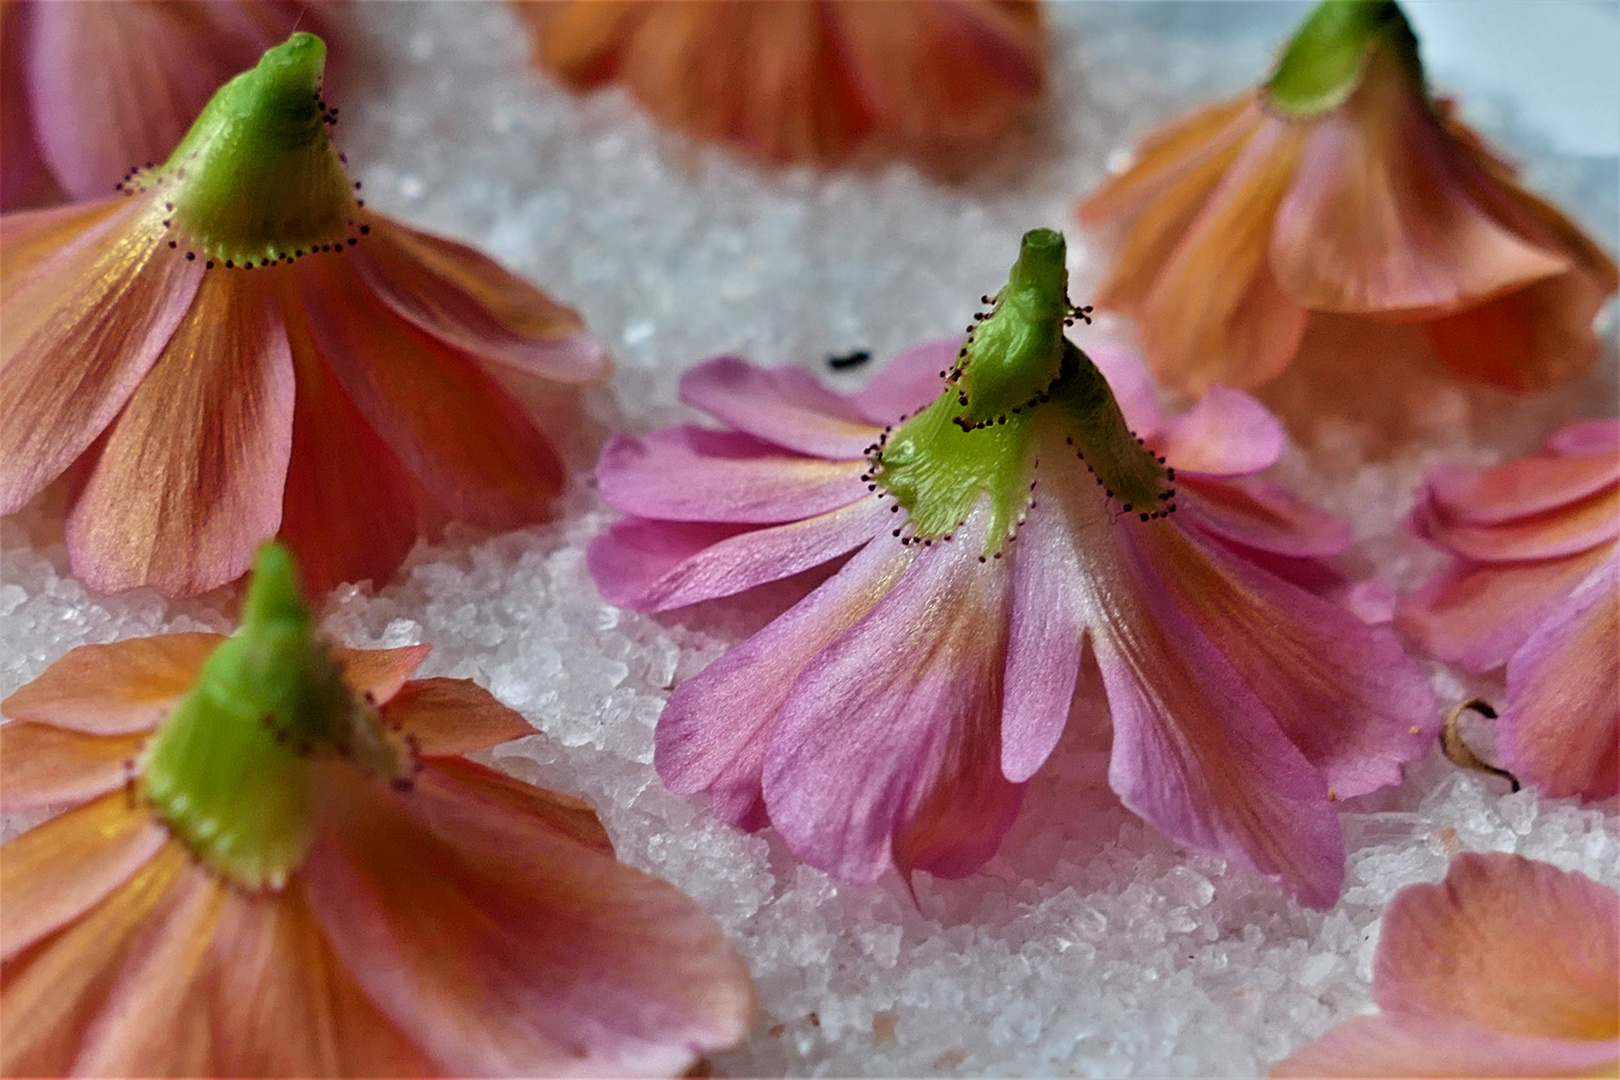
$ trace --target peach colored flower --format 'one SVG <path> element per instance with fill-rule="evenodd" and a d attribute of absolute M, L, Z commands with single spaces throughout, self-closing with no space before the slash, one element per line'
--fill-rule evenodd
<path fill-rule="evenodd" d="M 422 532 L 450 517 L 500 529 L 544 519 L 565 478 L 553 447 L 501 382 L 527 378 L 555 387 L 603 379 L 610 365 L 574 314 L 464 245 L 418 232 L 364 209 L 326 132 L 334 118 L 318 95 L 325 46 L 300 32 L 221 90 L 168 163 L 131 181 L 126 197 L 0 218 L 0 512 L 15 511 L 58 477 L 67 476 L 66 542 L 75 574 L 108 593 L 146 584 L 168 595 L 196 594 L 241 576 L 260 541 L 279 534 L 297 551 L 315 590 L 343 581 L 389 579 Z"/>
<path fill-rule="evenodd" d="M 105 197 L 133 167 L 166 159 L 212 94 L 229 78 L 255 62 L 262 52 L 284 39 L 296 27 L 319 32 L 323 5 L 281 0 L 210 0 L 64 3 L 6 2 L 0 6 L 0 107 L 4 140 L 0 147 L 0 211 L 61 201 Z"/>
<path fill-rule="evenodd" d="M 1615 1075 L 1620 1063 L 1620 894 L 1588 877 L 1515 855 L 1494 853 L 1457 855 L 1443 883 L 1411 886 L 1398 892 L 1384 917 L 1374 963 L 1373 993 L 1381 1013 L 1343 1023 L 1273 1067 L 1272 1076 L 1449 1077 Z"/>
<path fill-rule="evenodd" d="M 1542 452 L 1488 470 L 1442 466 L 1431 473 L 1409 522 L 1420 535 L 1455 555 L 1458 562 L 1402 601 L 1399 622 L 1431 655 L 1481 673 L 1507 666 L 1507 704 L 1495 726 L 1499 763 L 1521 780 L 1556 796 L 1610 797 L 1620 790 L 1620 570 L 1620 421 L 1607 420 L 1570 423 L 1553 434 Z"/>
<path fill-rule="evenodd" d="M 934 0 L 896 3 L 861 0 L 784 0 L 767 4 L 738 0 L 520 3 L 515 5 L 535 27 L 535 63 L 577 90 L 622 83 L 659 122 L 699 139 L 727 143 L 774 162 L 838 163 L 869 139 L 950 172 L 962 168 L 964 152 L 978 150 L 1026 116 L 1045 90 L 1044 32 L 1039 8 L 1030 0 Z"/>
<path fill-rule="evenodd" d="M 272 544 L 261 558 L 236 635 L 180 634 L 76 648 L 0 705 L 12 722 L 0 729 L 0 797 L 6 811 L 61 806 L 61 814 L 5 844 L 1 861 L 0 1071 L 7 1075 L 627 1075 L 680 1073 L 697 1054 L 733 1043 L 746 1032 L 754 997 L 744 965 L 715 922 L 674 887 L 615 861 L 607 835 L 586 803 L 519 782 L 460 755 L 532 732 L 524 720 L 466 679 L 407 680 L 428 647 L 367 651 L 322 647 L 298 595 L 290 557 Z"/>
<path fill-rule="evenodd" d="M 1140 322 L 1149 366 L 1169 385 L 1198 394 L 1214 383 L 1250 388 L 1271 381 L 1295 360 L 1314 321 L 1349 316 L 1349 326 L 1334 334 L 1376 333 L 1378 322 L 1421 323 L 1436 356 L 1454 376 L 1519 391 L 1541 390 L 1587 371 L 1601 350 L 1591 320 L 1617 283 L 1616 263 L 1559 212 L 1518 185 L 1511 168 L 1427 92 L 1411 29 L 1393 0 L 1326 0 L 1301 28 L 1269 81 L 1256 91 L 1197 111 L 1147 136 L 1133 166 L 1078 206 L 1083 222 L 1119 224 L 1120 244 L 1099 304 L 1132 313 Z"/>

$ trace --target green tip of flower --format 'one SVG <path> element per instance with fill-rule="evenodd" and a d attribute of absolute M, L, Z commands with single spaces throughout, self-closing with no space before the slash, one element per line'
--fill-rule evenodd
<path fill-rule="evenodd" d="M 262 548 L 245 602 L 242 625 L 207 659 L 192 690 L 180 701 L 154 737 L 142 775 L 141 792 L 176 833 L 209 865 L 244 888 L 279 887 L 303 860 L 312 836 L 311 766 L 316 757 L 333 754 L 353 759 L 367 769 L 398 776 L 407 762 L 385 734 L 373 710 L 350 690 L 335 659 L 321 642 L 298 587 L 296 562 L 285 548 L 273 542 Z"/>
<path fill-rule="evenodd" d="M 218 261 L 242 265 L 261 264 L 342 241 L 354 213 L 353 188 L 327 133 L 331 118 L 319 96 L 327 48 L 318 36 L 300 32 L 267 51 L 255 67 L 233 78 L 217 91 L 169 160 L 143 186 L 164 185 L 165 217 L 183 234 L 189 246 Z"/>
<path fill-rule="evenodd" d="M 1286 47 L 1266 90 L 1273 106 L 1288 115 L 1305 119 L 1340 106 L 1360 84 L 1369 50 L 1376 45 L 1388 46 L 1421 84 L 1422 76 L 1415 33 L 1395 0 L 1324 0 L 1299 28 Z"/>

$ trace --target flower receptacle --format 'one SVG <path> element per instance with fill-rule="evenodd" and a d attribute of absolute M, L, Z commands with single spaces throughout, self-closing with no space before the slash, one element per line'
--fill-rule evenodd
<path fill-rule="evenodd" d="M 1377 46 L 1389 49 L 1421 87 L 1423 79 L 1417 39 L 1406 17 L 1395 0 L 1323 0 L 1290 39 L 1265 89 L 1270 104 L 1285 115 L 1305 119 L 1340 106 L 1354 91 L 1364 75 L 1368 53 Z"/>

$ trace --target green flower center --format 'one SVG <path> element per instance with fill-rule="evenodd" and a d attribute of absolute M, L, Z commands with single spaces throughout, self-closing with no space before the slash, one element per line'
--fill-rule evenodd
<path fill-rule="evenodd" d="M 1266 88 L 1271 104 L 1283 114 L 1306 119 L 1340 106 L 1360 84 L 1369 52 L 1378 45 L 1388 48 L 1421 87 L 1423 78 L 1417 39 L 1401 9 L 1393 0 L 1325 0 L 1307 18 L 1289 42 Z"/>
<path fill-rule="evenodd" d="M 286 42 L 267 51 L 256 66 L 220 87 L 167 162 L 124 185 L 132 191 L 163 187 L 164 224 L 177 230 L 191 248 L 220 263 L 246 267 L 268 264 L 340 245 L 354 232 L 355 188 L 326 130 L 334 120 L 319 94 L 327 49 L 321 39 L 309 33 L 294 33 Z"/>
<path fill-rule="evenodd" d="M 179 702 L 152 740 L 138 791 L 200 858 L 229 879 L 247 888 L 279 888 L 305 858 L 313 833 L 312 767 L 319 756 L 340 755 L 377 774 L 406 778 L 412 766 L 409 753 L 391 740 L 374 710 L 349 689 L 334 658 L 321 642 L 300 595 L 291 555 L 273 543 L 262 550 L 245 603 L 242 626 L 207 659 L 191 692 Z"/>
<path fill-rule="evenodd" d="M 932 404 L 885 436 L 871 456 L 870 479 L 908 515 L 894 534 L 911 543 L 950 537 L 966 520 L 980 499 L 989 496 L 992 515 L 988 555 L 1013 533 L 1029 501 L 1036 453 L 1058 438 L 1084 463 L 1121 512 L 1149 521 L 1173 510 L 1170 470 L 1144 448 L 1128 426 L 1103 375 L 1086 355 L 1063 336 L 1063 327 L 1090 309 L 1076 309 L 1066 299 L 1065 239 L 1055 231 L 1040 228 L 1025 235 L 1019 257 L 990 314 L 975 328 L 947 376 L 947 389 Z"/>

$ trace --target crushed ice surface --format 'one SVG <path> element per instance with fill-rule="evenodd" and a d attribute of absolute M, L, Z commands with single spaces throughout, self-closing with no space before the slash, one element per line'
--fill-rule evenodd
<path fill-rule="evenodd" d="M 569 448 L 577 476 L 555 523 L 493 538 L 464 532 L 416 551 L 402 580 L 383 589 L 341 588 L 324 605 L 327 630 L 350 645 L 434 644 L 421 673 L 476 678 L 545 733 L 494 750 L 498 766 L 595 804 L 624 859 L 670 879 L 714 913 L 745 953 L 760 989 L 761 1014 L 746 1044 L 711 1061 L 718 1074 L 1253 1075 L 1332 1024 L 1370 1009 L 1370 965 L 1382 908 L 1402 885 L 1439 879 L 1455 851 L 1513 850 L 1620 885 L 1620 832 L 1613 802 L 1587 807 L 1456 772 L 1434 757 L 1412 768 L 1406 786 L 1350 802 L 1342 819 L 1350 851 L 1344 899 L 1329 913 L 1305 911 L 1248 871 L 1174 845 L 1127 813 L 1106 787 L 1107 733 L 1095 685 L 1081 695 L 1062 746 L 1038 777 L 1001 853 L 977 876 L 954 883 L 917 875 L 915 905 L 897 880 L 850 888 L 795 863 L 772 833 L 748 836 L 715 821 L 703 802 L 664 791 L 651 768 L 653 726 L 671 687 L 756 627 L 721 603 L 658 620 L 604 603 L 583 568 L 583 546 L 612 516 L 585 482 L 595 444 L 582 435 Z M 1070 202 L 1107 172 L 1129 140 L 1192 101 L 1249 84 L 1303 10 L 1296 5 L 1053 5 L 1054 95 L 1038 139 L 963 187 L 941 187 L 900 164 L 820 177 L 805 169 L 766 172 L 658 131 L 615 91 L 578 102 L 526 73 L 526 42 L 504 4 L 372 5 L 363 7 L 339 135 L 374 207 L 481 245 L 581 311 L 621 365 L 613 387 L 588 394 L 590 414 L 607 427 L 640 431 L 688 415 L 673 397 L 679 371 L 721 351 L 769 362 L 796 360 L 847 388 L 870 373 L 830 374 L 826 355 L 866 347 L 877 357 L 966 325 L 980 294 L 999 286 L 1023 230 L 1039 224 L 1066 228 L 1077 299 L 1100 281 L 1103 257 L 1072 225 Z M 1489 463 L 1533 447 L 1559 419 L 1614 411 L 1614 355 L 1590 381 L 1531 403 L 1452 388 L 1430 394 L 1408 444 L 1378 454 L 1352 420 L 1326 418 L 1278 469 L 1279 479 L 1356 524 L 1355 568 L 1408 588 L 1439 561 L 1398 528 L 1419 475 L 1439 459 Z M 0 693 L 9 693 L 73 646 L 159 632 L 230 627 L 233 591 L 172 604 L 146 591 L 99 598 L 68 577 L 59 530 L 37 506 L 5 522 L 0 545 Z M 1506 101 L 1469 101 L 1469 114 L 1527 163 L 1530 176 L 1614 247 L 1616 161 L 1552 157 Z M 1436 667 L 1446 699 L 1501 686 Z"/>

